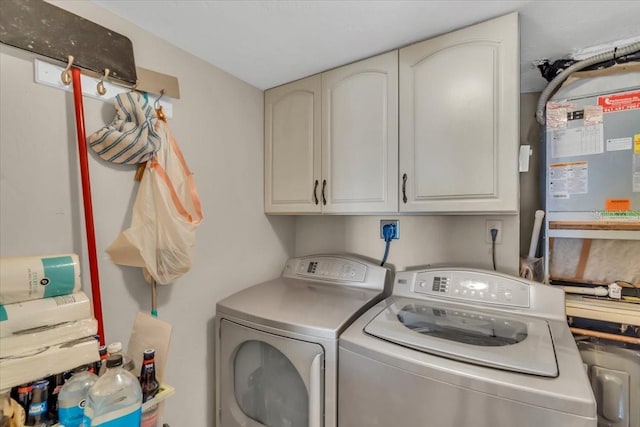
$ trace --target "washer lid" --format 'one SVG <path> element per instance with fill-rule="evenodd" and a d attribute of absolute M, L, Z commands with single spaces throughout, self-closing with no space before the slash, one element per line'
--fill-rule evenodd
<path fill-rule="evenodd" d="M 549 326 L 545 320 L 488 310 L 470 309 L 465 307 L 431 301 L 407 298 L 391 297 L 389 306 L 374 318 L 364 329 L 365 333 L 412 349 L 470 363 L 512 371 L 549 377 L 558 377 L 558 369 Z"/>

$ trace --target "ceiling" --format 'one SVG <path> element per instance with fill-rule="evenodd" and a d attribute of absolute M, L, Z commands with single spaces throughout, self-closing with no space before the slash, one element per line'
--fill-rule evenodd
<path fill-rule="evenodd" d="M 520 12 L 521 38 L 521 92 L 541 91 L 547 83 L 531 63 L 540 58 L 560 59 L 576 50 L 623 40 L 640 38 L 640 1 L 553 1 L 541 0 L 505 1 L 421 0 L 351 1 L 327 0 L 287 1 L 283 0 L 245 1 L 231 1 L 107 0 L 91 0 L 97 4 L 204 60 L 261 89 L 269 88 L 332 68 L 514 11 Z"/>

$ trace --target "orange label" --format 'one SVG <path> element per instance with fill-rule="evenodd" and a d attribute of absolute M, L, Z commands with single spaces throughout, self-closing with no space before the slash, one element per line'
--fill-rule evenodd
<path fill-rule="evenodd" d="M 634 137 L 634 153 L 636 154 L 640 154 L 640 134 L 635 134 Z"/>
<path fill-rule="evenodd" d="M 598 105 L 603 106 L 603 113 L 636 109 L 640 109 L 640 91 L 635 91 L 633 92 L 629 92 L 602 96 L 598 97 Z"/>
<path fill-rule="evenodd" d="M 631 211 L 631 199 L 607 199 L 605 206 L 605 211 Z"/>

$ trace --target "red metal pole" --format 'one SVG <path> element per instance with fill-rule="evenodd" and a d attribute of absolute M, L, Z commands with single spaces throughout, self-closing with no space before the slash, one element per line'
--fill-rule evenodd
<path fill-rule="evenodd" d="M 75 112 L 77 136 L 83 198 L 85 222 L 88 250 L 92 296 L 94 315 L 98 323 L 98 332 L 100 339 L 100 344 L 105 346 L 105 340 L 103 322 L 98 266 L 96 244 L 89 172 L 88 155 L 84 118 L 83 98 L 81 84 L 81 74 L 79 68 L 71 67 L 72 77 Z"/>

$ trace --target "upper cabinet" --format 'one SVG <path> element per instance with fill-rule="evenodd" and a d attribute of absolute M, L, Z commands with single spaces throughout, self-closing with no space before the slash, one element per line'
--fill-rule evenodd
<path fill-rule="evenodd" d="M 400 49 L 399 61 L 400 83 L 400 212 L 517 212 L 519 179 L 517 164 L 519 129 L 519 49 L 518 16 L 514 13 Z"/>
<path fill-rule="evenodd" d="M 265 213 L 348 213 L 397 212 L 398 118 L 398 52 L 394 51 L 266 91 L 265 96 Z"/>
<path fill-rule="evenodd" d="M 265 213 L 321 213 L 320 197 L 321 161 L 320 140 L 321 128 L 321 75 L 316 75 L 269 90 L 265 92 Z"/>
<path fill-rule="evenodd" d="M 272 89 L 265 92 L 265 213 L 383 213 L 406 212 L 437 213 L 494 213 L 517 212 L 519 181 L 518 167 L 519 125 L 519 48 L 518 17 L 516 13 L 505 16 Z"/>
<path fill-rule="evenodd" d="M 322 74 L 322 158 L 323 212 L 332 213 L 367 212 L 396 212 L 398 205 L 397 186 L 398 158 L 398 51 L 388 53 L 329 71 Z"/>

